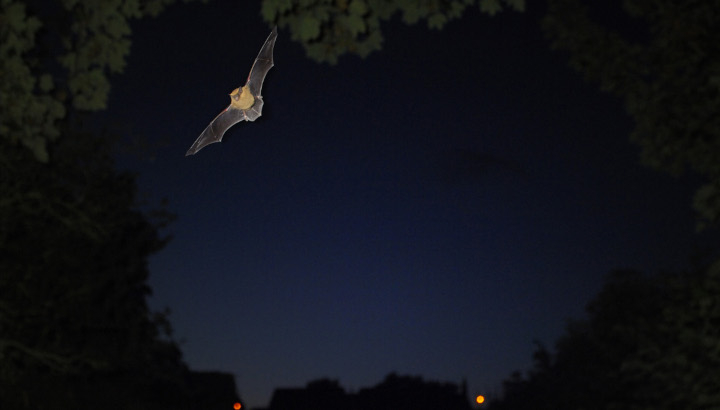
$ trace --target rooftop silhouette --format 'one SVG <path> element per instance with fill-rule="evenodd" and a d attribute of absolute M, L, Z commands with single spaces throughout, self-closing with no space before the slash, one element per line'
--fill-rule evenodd
<path fill-rule="evenodd" d="M 401 376 L 391 373 L 380 383 L 372 387 L 360 389 L 357 393 L 346 392 L 336 380 L 322 379 L 310 382 L 303 388 L 278 388 L 274 392 L 267 410 L 333 410 L 340 409 L 353 410 L 357 409 L 372 410 L 469 410 L 470 406 L 465 385 L 427 381 L 418 376 Z"/>

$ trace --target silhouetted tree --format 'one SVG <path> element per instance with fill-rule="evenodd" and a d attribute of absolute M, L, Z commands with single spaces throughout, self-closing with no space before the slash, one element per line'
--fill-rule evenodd
<path fill-rule="evenodd" d="M 105 376 L 113 379 L 114 389 L 120 389 L 120 381 L 133 385 L 146 383 L 140 375 L 146 375 L 151 380 L 157 377 L 180 377 L 183 367 L 177 347 L 160 336 L 167 323 L 162 315 L 152 316 L 146 305 L 148 256 L 162 248 L 166 241 L 158 236 L 158 229 L 168 221 L 167 217 L 154 218 L 136 209 L 134 179 L 129 175 L 114 171 L 105 141 L 95 136 L 66 132 L 61 140 L 49 146 L 54 160 L 44 164 L 35 160 L 29 150 L 0 139 L 0 191 L 3 195 L 0 210 L 0 353 L 0 386 L 4 408 L 38 407 L 63 408 L 63 403 L 82 406 Z M 67 384 L 95 386 L 81 394 Z M 121 375 L 137 373 L 127 379 Z"/>
<path fill-rule="evenodd" d="M 143 211 L 138 207 L 134 177 L 115 170 L 107 138 L 82 132 L 76 125 L 82 113 L 104 108 L 109 89 L 108 74 L 120 72 L 130 47 L 128 19 L 155 14 L 171 1 L 123 2 L 22 2 L 9 0 L 0 2 L 0 251 L 0 408 L 108 409 L 185 408 L 189 400 L 184 390 L 189 375 L 176 345 L 166 337 L 170 329 L 164 315 L 148 311 L 147 258 L 166 244 L 158 232 L 171 218 L 167 212 Z"/>
<path fill-rule="evenodd" d="M 688 168 L 706 178 L 706 183 L 699 188 L 694 199 L 694 205 L 705 224 L 720 222 L 720 115 L 720 45 L 720 1 L 624 0 L 622 5 L 628 16 L 628 22 L 618 28 L 616 20 L 602 25 L 596 17 L 611 7 L 608 3 L 597 2 L 598 9 L 589 10 L 583 0 L 549 0 L 549 9 L 542 25 L 555 48 L 569 52 L 572 66 L 592 81 L 599 83 L 602 89 L 617 95 L 624 100 L 627 112 L 633 117 L 636 125 L 630 139 L 641 146 L 643 162 L 655 168 L 677 174 Z M 614 28 L 607 27 L 614 23 Z"/>
<path fill-rule="evenodd" d="M 720 407 L 720 380 L 714 375 L 720 363 L 720 332 L 717 325 L 720 321 L 720 268 L 717 264 L 696 273 L 646 276 L 628 270 L 611 274 L 602 292 L 588 305 L 588 319 L 570 323 L 564 336 L 557 342 L 555 355 L 540 346 L 534 356 L 534 368 L 524 377 L 517 372 L 503 384 L 503 398 L 489 403 L 490 410 L 521 409 L 613 409 L 621 410 L 662 409 L 704 409 Z"/>

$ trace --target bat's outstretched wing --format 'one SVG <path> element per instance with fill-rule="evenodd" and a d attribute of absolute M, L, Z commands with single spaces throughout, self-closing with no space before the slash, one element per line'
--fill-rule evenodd
<path fill-rule="evenodd" d="M 250 71 L 246 84 L 252 94 L 256 99 L 261 98 L 261 91 L 267 72 L 274 66 L 273 51 L 277 36 L 277 27 L 274 27 L 260 51 Z"/>
<path fill-rule="evenodd" d="M 254 121 L 261 116 L 264 103 L 260 94 L 264 80 L 268 71 L 274 66 L 273 52 L 277 34 L 276 26 L 269 35 L 254 62 L 244 87 L 236 89 L 230 96 L 238 98 L 236 93 L 248 90 L 252 96 L 250 100 L 252 105 L 242 109 L 234 105 L 237 99 L 214 119 L 201 134 L 187 152 L 186 156 L 193 155 L 206 146 L 212 143 L 220 142 L 228 128 L 241 121 Z"/>
<path fill-rule="evenodd" d="M 247 120 L 247 116 L 245 111 L 228 106 L 224 111 L 217 115 L 196 140 L 187 152 L 185 156 L 193 155 L 207 145 L 221 141 L 225 132 L 233 125 L 241 121 Z M 262 106 L 262 102 L 260 102 L 260 106 Z"/>

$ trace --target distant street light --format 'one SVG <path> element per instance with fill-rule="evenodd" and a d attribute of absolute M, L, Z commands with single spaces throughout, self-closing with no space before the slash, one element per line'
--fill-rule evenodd
<path fill-rule="evenodd" d="M 479 405 L 480 404 L 484 403 L 485 399 L 485 397 L 481 395 L 479 395 L 476 397 L 476 401 Z"/>
<path fill-rule="evenodd" d="M 240 410 L 242 406 L 241 403 L 237 402 L 233 405 L 234 410 Z"/>

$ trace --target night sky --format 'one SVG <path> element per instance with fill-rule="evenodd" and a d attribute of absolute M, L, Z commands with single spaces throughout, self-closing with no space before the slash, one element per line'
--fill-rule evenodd
<path fill-rule="evenodd" d="M 458 383 L 465 377 L 471 394 L 498 394 L 503 378 L 530 365 L 534 339 L 551 346 L 562 333 L 568 318 L 582 318 L 585 304 L 600 290 L 604 275 L 616 268 L 635 268 L 649 272 L 686 266 L 697 241 L 690 203 L 693 186 L 639 165 L 639 149 L 627 140 L 633 125 L 618 99 L 602 93 L 569 68 L 564 54 L 551 51 L 537 24 L 542 10 L 486 16 L 474 8 L 439 31 L 402 24 L 399 17 L 384 25 L 384 49 L 363 59 L 345 55 L 336 66 L 312 62 L 281 27 L 275 49 L 275 65 L 265 81 L 263 116 L 253 123 L 240 123 L 228 131 L 222 143 L 210 145 L 191 158 L 183 155 L 210 120 L 228 104 L 228 93 L 244 83 L 253 60 L 270 31 L 259 15 L 259 3 L 233 1 L 173 6 L 159 17 L 133 23 L 133 48 L 124 74 L 114 77 L 107 121 L 129 141 L 139 139 L 150 146 L 119 157 L 119 166 L 137 172 L 141 196 L 152 204 L 166 196 L 179 219 L 166 231 L 174 240 L 150 261 L 153 309 L 169 307 L 176 336 L 191 369 L 233 372 L 241 396 L 250 407 L 266 406 L 275 387 L 303 386 L 310 380 L 328 376 L 353 390 L 379 383 L 389 371 Z"/>

